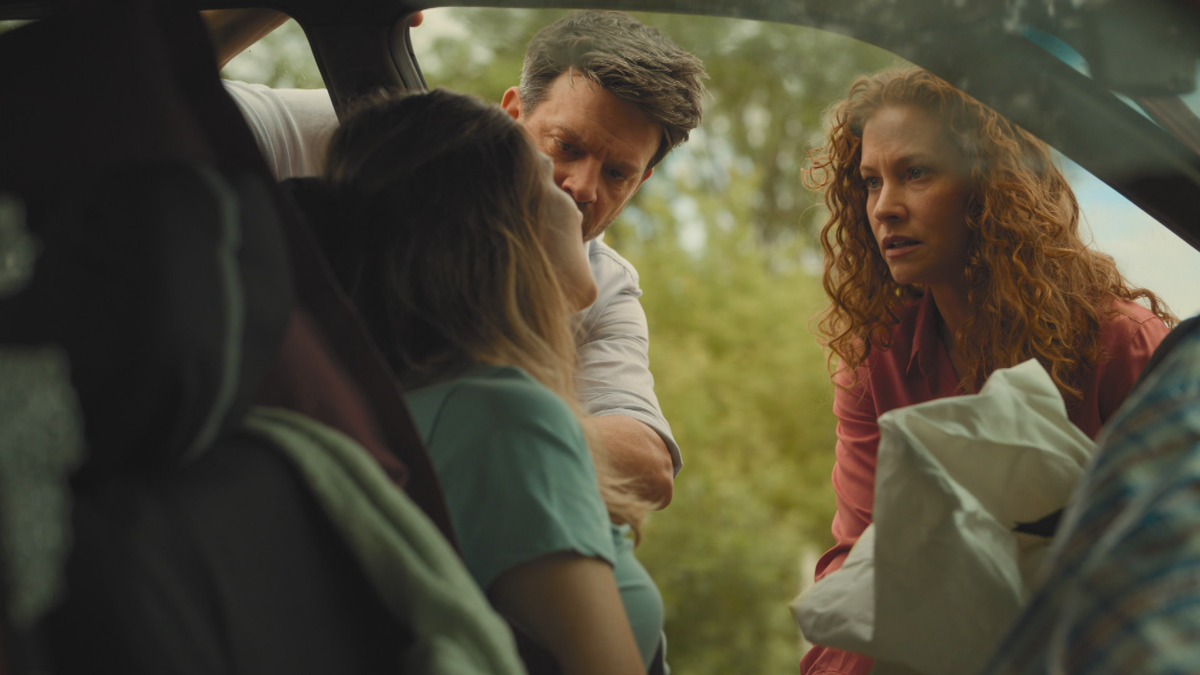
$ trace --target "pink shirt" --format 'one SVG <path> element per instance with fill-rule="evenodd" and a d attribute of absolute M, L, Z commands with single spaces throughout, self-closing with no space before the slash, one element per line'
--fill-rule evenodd
<path fill-rule="evenodd" d="M 957 378 L 937 330 L 938 312 L 929 294 L 905 308 L 894 331 L 892 348 L 874 352 L 858 370 L 859 382 L 851 389 L 835 388 L 834 411 L 838 418 L 836 456 L 832 479 L 837 497 L 837 510 L 831 528 L 837 544 L 821 557 L 815 569 L 818 580 L 840 568 L 854 543 L 872 520 L 874 477 L 879 436 L 877 418 L 888 410 L 959 394 Z M 1101 362 L 1083 381 L 1083 401 L 1067 408 L 1071 421 L 1093 438 L 1124 400 L 1150 356 L 1168 332 L 1167 326 L 1147 309 L 1135 303 L 1114 301 L 1115 313 L 1103 322 L 1100 330 Z M 801 674 L 868 675 L 874 662 L 869 658 L 840 650 L 815 645 L 801 661 Z"/>

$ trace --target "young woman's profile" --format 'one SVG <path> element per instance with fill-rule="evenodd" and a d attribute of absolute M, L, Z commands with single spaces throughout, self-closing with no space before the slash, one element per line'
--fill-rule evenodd
<path fill-rule="evenodd" d="M 655 585 L 633 555 L 627 530 L 638 527 L 648 507 L 612 476 L 601 448 L 589 445 L 574 394 L 575 346 L 571 316 L 594 301 L 596 290 L 584 248 L 579 208 L 554 182 L 552 166 L 505 111 L 464 95 L 439 90 L 397 97 L 381 96 L 348 115 L 331 141 L 322 185 L 326 208 L 317 232 L 334 272 L 355 303 L 396 374 L 443 485 L 468 570 L 500 611 L 550 650 L 566 673 L 644 673 L 659 651 L 663 604 Z"/>

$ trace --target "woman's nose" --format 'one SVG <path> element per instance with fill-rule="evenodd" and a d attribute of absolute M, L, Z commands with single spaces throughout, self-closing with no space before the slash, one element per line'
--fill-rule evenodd
<path fill-rule="evenodd" d="M 871 216 L 880 221 L 902 218 L 905 212 L 902 191 L 886 184 L 879 189 Z"/>

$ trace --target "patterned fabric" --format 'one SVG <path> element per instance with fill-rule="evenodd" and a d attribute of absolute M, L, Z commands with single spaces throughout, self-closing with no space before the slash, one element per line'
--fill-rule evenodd
<path fill-rule="evenodd" d="M 1193 320 L 1176 331 L 1177 345 L 1138 387 L 1098 439 L 1101 448 L 1068 509 L 1044 571 L 1045 582 L 985 670 L 983 675 L 1072 673 L 1145 675 L 1200 672 L 1200 521 L 1200 331 Z"/>

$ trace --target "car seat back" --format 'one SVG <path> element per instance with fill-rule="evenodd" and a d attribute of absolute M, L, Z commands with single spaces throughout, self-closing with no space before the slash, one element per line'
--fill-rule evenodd
<path fill-rule="evenodd" d="M 400 400 L 351 313 L 322 272 L 313 262 L 240 117 L 220 86 L 206 35 L 196 12 L 149 0 L 65 9 L 62 15 L 0 35 L 0 88 L 23 105 L 0 108 L 0 141 L 5 149 L 0 188 L 26 209 L 28 229 L 40 240 L 41 252 L 30 287 L 0 302 L 0 345 L 59 344 L 68 355 L 87 439 L 88 455 L 73 482 L 75 544 L 66 570 L 67 600 L 43 625 L 4 634 L 3 652 L 21 651 L 25 670 L 40 668 L 36 646 L 50 644 L 55 667 L 64 672 L 102 667 L 135 672 L 216 672 L 220 671 L 376 672 L 393 663 L 407 636 L 380 604 L 293 470 L 272 447 L 241 435 L 240 419 L 257 400 L 305 408 L 366 446 L 451 537 L 439 487 Z M 371 396 L 391 386 L 391 402 L 380 404 Z"/>

